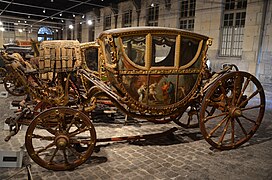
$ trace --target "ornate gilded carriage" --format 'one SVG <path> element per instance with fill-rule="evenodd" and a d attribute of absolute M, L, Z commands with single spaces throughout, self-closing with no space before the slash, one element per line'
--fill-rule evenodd
<path fill-rule="evenodd" d="M 128 28 L 121 30 L 119 29 L 106 31 L 101 34 L 98 39 L 100 46 L 104 64 L 103 68 L 109 81 L 114 88 L 118 90 L 118 95 L 123 98 L 121 103 L 126 105 L 131 113 L 145 115 L 150 119 L 157 120 L 179 114 L 188 107 L 185 106 L 195 99 L 199 90 L 204 76 L 207 71 L 206 63 L 206 52 L 212 41 L 208 37 L 193 33 L 176 29 L 149 27 L 145 27 L 140 29 Z"/>
<path fill-rule="evenodd" d="M 204 138 L 215 148 L 224 150 L 238 147 L 248 141 L 257 130 L 262 120 L 265 109 L 265 97 L 263 88 L 257 78 L 246 72 L 239 71 L 235 65 L 226 65 L 219 73 L 211 73 L 206 64 L 208 47 L 213 42 L 206 36 L 178 29 L 155 27 L 138 27 L 132 28 L 115 29 L 102 32 L 99 36 L 96 43 L 80 43 L 76 41 L 48 41 L 41 46 L 38 75 L 29 77 L 37 78 L 36 84 L 30 84 L 24 73 L 17 69 L 15 71 L 27 87 L 29 92 L 42 102 L 38 106 L 39 111 L 34 118 L 32 117 L 26 135 L 26 148 L 31 158 L 40 165 L 48 169 L 57 170 L 66 170 L 75 168 L 86 161 L 92 153 L 97 140 L 95 130 L 92 121 L 97 104 L 106 102 L 114 105 L 129 116 L 139 118 L 158 123 L 164 123 L 172 120 L 183 127 L 194 127 L 199 125 Z M 50 81 L 46 85 L 39 81 L 44 78 Z M 185 122 L 181 120 L 183 116 L 188 116 Z M 16 124 L 25 122 L 17 119 Z M 84 150 L 77 149 L 84 146 Z"/>

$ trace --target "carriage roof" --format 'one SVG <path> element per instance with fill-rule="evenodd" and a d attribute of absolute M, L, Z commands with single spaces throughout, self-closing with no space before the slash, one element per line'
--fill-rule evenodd
<path fill-rule="evenodd" d="M 209 37 L 204 35 L 189 31 L 181 29 L 172 28 L 166 27 L 155 27 L 145 26 L 141 26 L 139 27 L 135 27 L 121 28 L 106 30 L 99 34 L 98 38 L 100 38 L 106 35 L 121 36 L 137 34 L 153 33 L 164 34 L 164 33 L 169 34 L 180 34 L 186 36 L 193 37 L 199 39 L 207 40 L 210 39 Z"/>

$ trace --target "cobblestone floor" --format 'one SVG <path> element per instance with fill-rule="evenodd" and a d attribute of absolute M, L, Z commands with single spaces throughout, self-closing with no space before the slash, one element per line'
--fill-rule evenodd
<path fill-rule="evenodd" d="M 138 123 L 131 123 L 125 126 L 121 123 L 95 123 L 96 132 L 98 137 L 104 137 L 146 134 L 160 132 L 167 130 L 173 127 L 178 127 L 178 131 L 176 131 L 174 140 L 167 137 L 161 137 L 156 139 L 144 140 L 133 143 L 126 142 L 98 143 L 97 146 L 101 150 L 98 152 L 94 152 L 89 160 L 85 163 L 72 171 L 51 171 L 43 168 L 31 161 L 31 173 L 34 180 L 56 179 L 54 180 L 81 179 L 119 179 L 145 180 L 158 179 L 215 179 L 232 180 L 239 179 L 246 180 L 250 179 L 259 180 L 265 180 L 272 179 L 272 103 L 271 94 L 267 94 L 267 101 L 265 117 L 260 127 L 255 135 L 243 146 L 233 150 L 223 151 L 213 150 L 209 144 L 204 140 L 198 128 L 194 129 L 186 129 L 179 127 L 173 123 L 164 124 Z M 15 99 L 21 99 L 22 97 L 16 98 L 10 95 L 6 98 L 0 98 L 0 126 L 1 130 L 0 135 L 0 151 L 19 151 L 20 147 L 24 145 L 24 138 L 27 126 L 23 128 L 20 132 L 8 142 L 3 141 L 6 135 L 7 137 L 8 131 L 3 129 L 5 119 L 14 113 L 9 107 L 9 103 Z M 13 175 L 12 179 L 27 179 L 27 173 L 24 166 L 21 168 L 0 168 L 0 179 L 7 179 Z M 24 163 L 28 160 L 26 151 Z M 4 90 L 0 84 L 0 92 Z"/>

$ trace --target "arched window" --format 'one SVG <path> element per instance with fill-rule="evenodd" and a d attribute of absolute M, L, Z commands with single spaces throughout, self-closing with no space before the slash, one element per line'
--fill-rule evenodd
<path fill-rule="evenodd" d="M 49 28 L 44 26 L 42 27 L 38 30 L 38 41 L 51 40 L 53 40 L 53 31 Z"/>

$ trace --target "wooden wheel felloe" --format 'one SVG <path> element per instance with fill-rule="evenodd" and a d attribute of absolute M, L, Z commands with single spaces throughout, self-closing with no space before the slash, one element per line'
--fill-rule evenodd
<path fill-rule="evenodd" d="M 213 83 L 205 95 L 203 99 L 200 115 L 200 128 L 203 135 L 209 144 L 218 149 L 224 150 L 229 149 L 236 148 L 249 140 L 257 130 L 263 118 L 265 109 L 265 96 L 264 91 L 259 81 L 252 75 L 246 72 L 231 72 L 223 76 Z"/>
<path fill-rule="evenodd" d="M 3 81 L 5 89 L 11 94 L 15 96 L 22 96 L 26 94 L 26 92 L 25 88 L 18 80 L 13 74 L 9 73 L 6 73 L 8 74 L 4 77 Z"/>
<path fill-rule="evenodd" d="M 96 133 L 93 125 L 90 120 L 88 116 L 81 112 L 71 108 L 63 107 L 56 107 L 44 111 L 34 118 L 27 130 L 25 140 L 26 144 L 26 148 L 28 152 L 30 157 L 38 164 L 43 167 L 52 170 L 70 170 L 75 168 L 85 162 L 91 155 L 93 151 L 96 141 Z"/>

